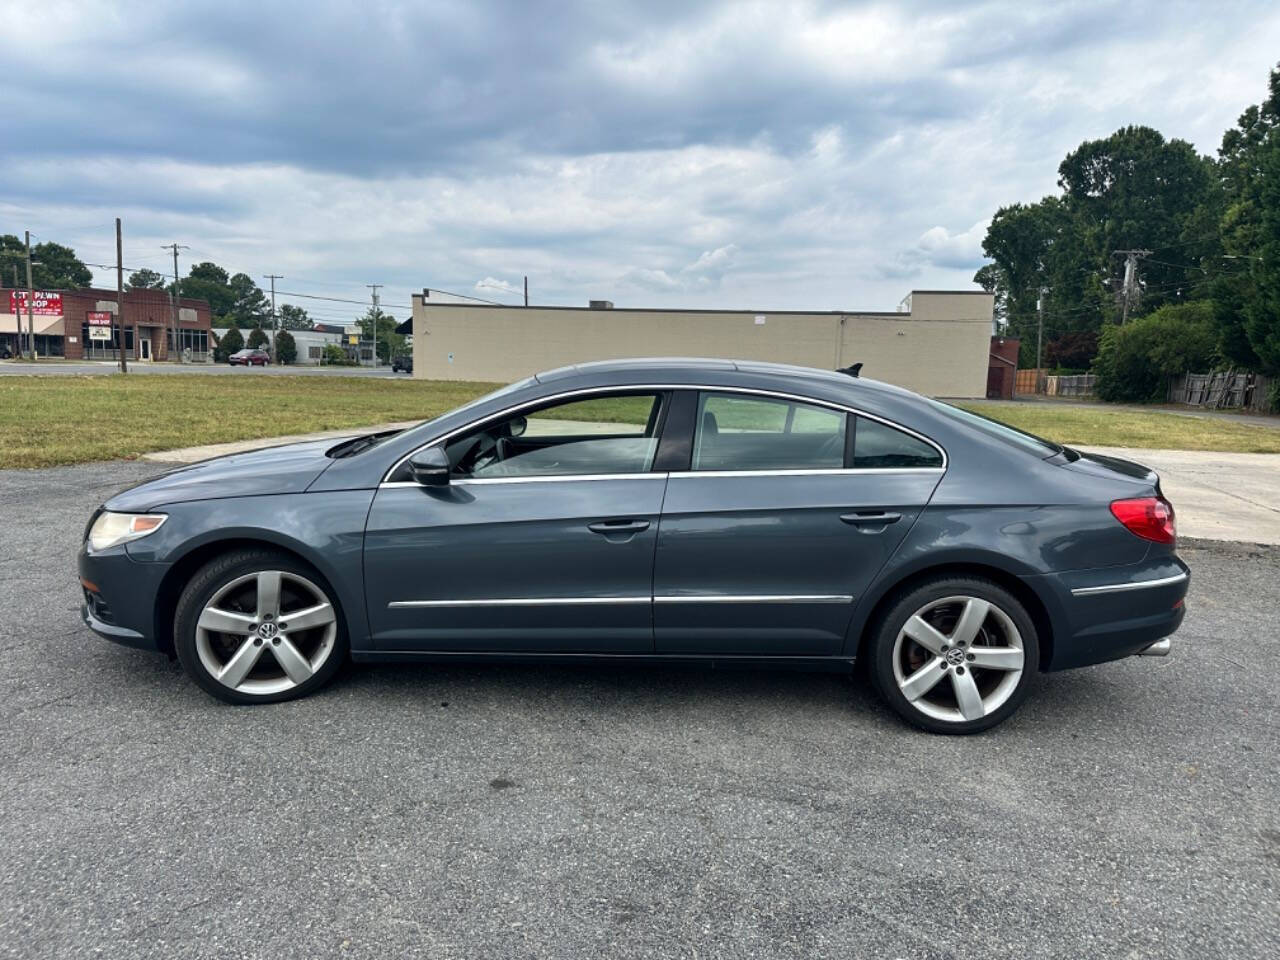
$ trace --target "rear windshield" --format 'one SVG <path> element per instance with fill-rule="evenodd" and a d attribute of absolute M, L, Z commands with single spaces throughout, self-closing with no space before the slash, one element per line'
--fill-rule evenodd
<path fill-rule="evenodd" d="M 927 401 L 938 411 L 952 419 L 1008 442 L 1011 442 L 1042 458 L 1046 458 L 1062 452 L 1064 448 L 1054 442 L 962 408 L 929 398 Z"/>

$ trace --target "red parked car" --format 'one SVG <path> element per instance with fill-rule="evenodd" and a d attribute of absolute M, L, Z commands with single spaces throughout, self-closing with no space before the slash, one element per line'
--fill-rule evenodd
<path fill-rule="evenodd" d="M 228 359 L 229 364 L 233 366 L 241 365 L 248 366 L 258 365 L 265 366 L 270 363 L 270 356 L 267 351 L 260 349 L 243 349 L 232 354 Z"/>

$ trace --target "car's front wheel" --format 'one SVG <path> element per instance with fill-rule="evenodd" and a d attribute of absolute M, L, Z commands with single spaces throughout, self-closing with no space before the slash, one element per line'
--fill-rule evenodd
<path fill-rule="evenodd" d="M 348 650 L 346 630 L 329 587 L 318 573 L 289 555 L 267 550 L 247 549 L 217 557 L 196 573 L 183 592 L 175 615 L 175 649 L 187 674 L 206 691 L 224 701 L 241 704 L 276 702 L 308 694 L 327 683 L 341 667 Z"/>
<path fill-rule="evenodd" d="M 1018 708 L 1038 667 L 1038 643 L 1034 625 L 1024 606 L 1002 586 L 979 577 L 942 577 L 921 584 L 900 596 L 878 620 L 868 644 L 873 682 L 886 702 L 906 720 L 930 732 L 963 734 L 979 732 L 1000 723 Z"/>

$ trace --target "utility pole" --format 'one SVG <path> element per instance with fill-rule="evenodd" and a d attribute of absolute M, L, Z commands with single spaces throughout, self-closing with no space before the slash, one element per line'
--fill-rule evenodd
<path fill-rule="evenodd" d="M 284 278 L 282 275 L 276 275 L 272 274 L 263 276 L 271 281 L 271 300 L 272 322 L 271 355 L 271 362 L 276 365 L 279 362 L 276 344 L 277 330 L 277 320 L 275 296 L 275 280 Z"/>
<path fill-rule="evenodd" d="M 524 306 L 529 307 L 528 280 L 527 274 L 524 277 Z"/>
<path fill-rule="evenodd" d="M 122 231 L 121 220 L 118 216 L 115 221 L 116 233 L 117 268 L 117 316 L 119 335 L 119 340 L 118 344 L 121 374 L 127 374 L 128 370 L 127 362 L 125 322 L 124 317 L 124 292 L 122 246 Z M 137 335 L 135 330 L 135 345 L 137 340 Z"/>
<path fill-rule="evenodd" d="M 182 353 L 179 334 L 179 311 L 180 285 L 178 265 L 178 250 L 187 249 L 190 247 L 176 243 L 168 245 L 163 245 L 161 249 L 172 250 L 174 266 L 174 286 L 172 308 L 173 343 L 180 362 L 182 361 Z"/>
<path fill-rule="evenodd" d="M 12 299 L 17 329 L 17 352 L 20 360 L 23 356 L 23 331 L 21 317 L 21 309 L 19 300 L 17 296 L 17 292 L 20 288 L 18 265 L 12 263 L 13 279 L 13 290 Z"/>
<path fill-rule="evenodd" d="M 1123 302 L 1122 311 L 1122 326 L 1127 322 L 1131 304 L 1136 301 L 1139 292 L 1138 287 L 1138 260 L 1152 255 L 1152 251 L 1143 249 L 1115 250 L 1113 256 L 1123 255 L 1126 257 L 1122 293 Z"/>
<path fill-rule="evenodd" d="M 1044 377 L 1042 369 L 1042 348 L 1044 317 L 1044 300 L 1047 288 L 1040 287 L 1037 303 L 1038 320 L 1037 325 L 1037 339 L 1036 362 L 1037 379 L 1036 392 L 1041 392 L 1044 382 Z"/>
<path fill-rule="evenodd" d="M 377 325 L 380 315 L 378 291 L 384 284 L 368 284 L 367 287 L 371 289 L 372 313 L 373 360 L 373 365 L 376 370 L 378 364 L 377 345 Z"/>
<path fill-rule="evenodd" d="M 27 291 L 27 330 L 29 341 L 29 349 L 32 361 L 37 359 L 35 344 L 33 313 L 34 293 L 32 277 L 32 264 L 30 238 L 30 232 L 25 231 L 25 252 Z"/>

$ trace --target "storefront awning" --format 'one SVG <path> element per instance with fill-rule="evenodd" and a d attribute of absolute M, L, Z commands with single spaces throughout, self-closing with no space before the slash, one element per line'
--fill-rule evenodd
<path fill-rule="evenodd" d="M 32 318 L 36 334 L 60 336 L 64 335 L 64 318 L 60 316 L 56 317 L 34 315 Z M 0 313 L 0 334 L 17 334 L 19 330 L 17 315 L 9 313 Z M 27 319 L 24 314 L 21 318 L 21 332 L 25 335 L 28 331 Z"/>

